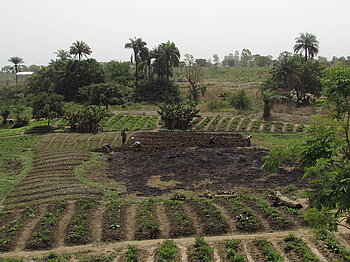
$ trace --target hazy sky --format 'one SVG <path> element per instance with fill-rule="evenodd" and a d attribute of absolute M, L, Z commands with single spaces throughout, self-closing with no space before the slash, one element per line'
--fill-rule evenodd
<path fill-rule="evenodd" d="M 349 14 L 350 0 L 296 0 L 292 1 L 280 0 L 125 0 L 18 0 L 9 1 L 0 0 L 0 66 L 9 65 L 8 59 L 12 56 L 21 56 L 27 65 L 34 64 L 47 65 L 50 60 L 55 58 L 54 52 L 59 49 L 68 50 L 71 44 L 77 40 L 84 40 L 93 49 L 92 57 L 99 61 L 126 60 L 130 58 L 131 51 L 123 47 L 130 37 L 141 37 L 152 48 L 162 42 L 174 41 L 182 55 L 190 53 L 196 58 L 211 58 L 214 53 L 218 53 L 220 60 L 229 53 L 247 48 L 254 54 L 271 55 L 276 58 L 281 51 L 292 51 L 295 39 L 301 31 L 315 34 L 320 43 L 319 55 L 329 57 L 350 55 Z"/>

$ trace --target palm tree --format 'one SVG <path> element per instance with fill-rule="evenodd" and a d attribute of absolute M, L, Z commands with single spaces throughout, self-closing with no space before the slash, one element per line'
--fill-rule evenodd
<path fill-rule="evenodd" d="M 300 80 L 299 73 L 299 67 L 297 63 L 297 59 L 301 59 L 297 57 L 288 57 L 276 62 L 271 70 L 273 80 L 283 83 L 289 90 L 293 90 Z"/>
<path fill-rule="evenodd" d="M 16 77 L 16 86 L 18 83 L 18 78 L 17 74 L 19 71 L 19 64 L 24 63 L 24 61 L 21 57 L 15 56 L 13 57 L 11 57 L 8 61 L 14 64 L 14 66 Z"/>
<path fill-rule="evenodd" d="M 70 59 L 71 57 L 70 53 L 68 51 L 61 49 L 59 50 L 58 50 L 55 52 L 54 53 L 59 59 L 64 60 Z"/>
<path fill-rule="evenodd" d="M 144 71 L 147 76 L 149 81 L 151 80 L 152 76 L 152 59 L 154 58 L 154 54 L 153 50 L 149 50 L 147 49 L 149 48 L 145 47 L 141 50 L 140 55 L 140 60 L 139 69 Z"/>
<path fill-rule="evenodd" d="M 73 57 L 75 58 L 78 54 L 78 56 L 79 62 L 84 55 L 86 57 L 92 53 L 92 52 L 89 46 L 83 41 L 77 41 L 74 43 L 72 43 L 72 45 L 70 48 L 70 54 L 75 56 Z"/>
<path fill-rule="evenodd" d="M 142 40 L 142 38 L 138 38 L 134 37 L 135 38 L 129 38 L 130 42 L 125 44 L 125 48 L 133 49 L 133 55 L 131 56 L 131 60 L 132 64 L 134 60 L 135 64 L 135 86 L 137 86 L 138 79 L 138 75 L 139 63 L 141 60 L 140 54 L 143 52 L 144 54 L 147 43 Z"/>
<path fill-rule="evenodd" d="M 296 40 L 296 44 L 294 46 L 294 52 L 296 53 L 304 51 L 305 53 L 305 59 L 307 60 L 308 56 L 309 57 L 313 58 L 316 54 L 317 55 L 319 50 L 318 47 L 319 42 L 316 40 L 316 36 L 310 33 L 300 33 L 300 36 L 295 39 Z"/>
<path fill-rule="evenodd" d="M 156 50 L 155 51 L 155 59 L 156 59 L 154 63 L 158 70 L 157 70 L 160 77 L 166 76 L 168 81 L 169 81 L 170 76 L 172 76 L 172 70 L 174 66 L 179 66 L 180 53 L 178 49 L 173 42 L 168 41 L 168 42 L 160 44 Z"/>

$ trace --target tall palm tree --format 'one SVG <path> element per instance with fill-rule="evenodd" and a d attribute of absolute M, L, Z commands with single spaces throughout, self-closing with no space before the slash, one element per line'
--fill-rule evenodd
<path fill-rule="evenodd" d="M 296 44 L 294 46 L 294 52 L 296 53 L 304 51 L 305 53 L 305 59 L 307 60 L 308 57 L 314 58 L 313 57 L 318 54 L 319 49 L 318 46 L 319 42 L 317 41 L 316 36 L 310 33 L 300 33 L 300 36 L 295 39 L 296 40 Z"/>
<path fill-rule="evenodd" d="M 287 89 L 292 90 L 294 89 L 297 84 L 299 84 L 300 80 L 300 74 L 299 69 L 300 69 L 297 62 L 298 57 L 288 57 L 284 59 L 276 62 L 271 70 L 273 80 L 274 80 L 279 83 L 283 83 L 283 84 Z"/>
<path fill-rule="evenodd" d="M 72 43 L 72 45 L 70 48 L 70 54 L 75 56 L 74 57 L 74 59 L 77 55 L 80 62 L 83 56 L 87 57 L 89 54 L 90 56 L 92 52 L 89 46 L 83 41 L 77 41 L 74 43 Z"/>
<path fill-rule="evenodd" d="M 18 83 L 18 78 L 17 74 L 19 71 L 19 64 L 24 63 L 24 61 L 21 57 L 15 56 L 13 57 L 11 57 L 8 61 L 14 64 L 14 66 L 16 77 L 16 86 Z"/>
<path fill-rule="evenodd" d="M 152 59 L 154 58 L 154 54 L 153 50 L 148 50 L 148 48 L 146 47 L 142 49 L 140 53 L 140 60 L 139 69 L 144 71 L 147 76 L 149 81 L 151 80 L 152 74 Z"/>
<path fill-rule="evenodd" d="M 70 59 L 71 57 L 70 53 L 68 51 L 61 49 L 59 50 L 58 50 L 55 52 L 54 53 L 59 59 L 64 60 Z"/>
<path fill-rule="evenodd" d="M 174 66 L 179 66 L 180 54 L 179 50 L 178 49 L 173 42 L 169 41 L 165 43 L 161 43 L 155 51 L 155 59 L 156 59 L 154 63 L 157 68 L 158 66 L 158 73 L 161 78 L 164 74 L 166 76 L 168 81 L 169 81 L 170 76 L 172 76 L 172 70 Z"/>
<path fill-rule="evenodd" d="M 135 86 L 137 86 L 138 78 L 139 62 L 140 64 L 141 58 L 141 52 L 144 52 L 145 54 L 145 50 L 147 43 L 142 40 L 142 38 L 138 38 L 134 37 L 135 38 L 129 38 L 129 40 L 130 42 L 125 44 L 125 48 L 132 49 L 133 49 L 133 55 L 131 55 L 131 61 L 132 63 L 135 62 Z"/>

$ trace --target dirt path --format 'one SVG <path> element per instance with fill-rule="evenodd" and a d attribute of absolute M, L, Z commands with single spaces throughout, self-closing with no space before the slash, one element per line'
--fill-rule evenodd
<path fill-rule="evenodd" d="M 120 136 L 119 134 L 115 134 L 114 138 L 111 144 L 111 146 L 117 146 L 117 141 Z"/>
<path fill-rule="evenodd" d="M 313 253 L 317 256 L 319 260 L 323 262 L 327 262 L 328 261 L 319 251 L 316 247 L 310 240 L 308 237 L 307 237 L 303 238 L 303 239 Z"/>
<path fill-rule="evenodd" d="M 251 252 L 250 254 L 248 247 L 247 249 L 247 245 L 251 242 L 249 241 L 250 242 L 245 241 L 243 244 L 243 252 L 246 256 L 247 260 L 247 262 L 254 262 L 254 260 L 252 259 Z"/>
<path fill-rule="evenodd" d="M 129 205 L 126 211 L 126 216 L 128 219 L 128 223 L 126 223 L 124 235 L 126 240 L 130 240 L 134 239 L 134 237 L 136 230 L 136 223 L 137 219 L 136 218 L 138 210 L 138 205 Z"/>
<path fill-rule="evenodd" d="M 188 215 L 189 218 L 192 222 L 195 229 L 195 231 L 196 235 L 200 236 L 203 235 L 203 229 L 199 220 L 198 216 L 196 214 L 189 205 L 190 204 L 186 203 L 183 206 L 184 210 Z"/>
<path fill-rule="evenodd" d="M 229 233 L 235 232 L 237 231 L 236 228 L 234 220 L 232 219 L 232 215 L 223 207 L 217 203 L 213 203 L 216 208 L 221 212 L 225 220 L 229 227 L 228 230 Z"/>
<path fill-rule="evenodd" d="M 213 257 L 215 262 L 221 262 L 221 259 L 217 248 L 214 248 L 213 251 Z"/>
<path fill-rule="evenodd" d="M 188 260 L 187 249 L 186 247 L 182 245 L 178 245 L 180 256 L 182 262 L 187 262 Z"/>
<path fill-rule="evenodd" d="M 74 140 L 72 144 L 73 144 L 73 145 L 72 149 L 76 149 L 79 145 L 79 142 L 78 141 L 80 137 L 80 135 L 78 135 Z"/>
<path fill-rule="evenodd" d="M 87 148 L 90 149 L 90 146 L 91 140 L 94 136 L 95 135 L 90 135 L 90 136 L 87 141 L 86 144 L 87 144 Z"/>
<path fill-rule="evenodd" d="M 148 257 L 146 261 L 147 262 L 154 262 L 155 260 L 155 247 L 153 247 L 149 249 L 148 252 Z"/>
<path fill-rule="evenodd" d="M 165 207 L 164 203 L 159 203 L 161 204 L 157 204 L 155 208 L 156 214 L 157 219 L 160 225 L 160 229 L 161 235 L 160 233 L 161 238 L 166 238 L 170 237 L 170 233 L 171 227 L 169 221 L 169 219 L 167 215 L 167 211 Z"/>
<path fill-rule="evenodd" d="M 40 208 L 36 217 L 27 224 L 25 224 L 19 234 L 16 245 L 14 253 L 16 253 L 16 252 L 24 249 L 25 247 L 26 241 L 28 240 L 32 233 L 36 224 L 39 222 L 47 208 L 47 205 L 45 205 Z"/>
<path fill-rule="evenodd" d="M 68 224 L 74 214 L 75 208 L 74 203 L 76 202 L 72 201 L 67 201 L 68 203 L 66 211 L 63 215 L 61 219 L 59 221 L 57 227 L 57 233 L 55 234 L 54 245 L 55 248 L 63 246 L 64 244 L 65 235 Z"/>
<path fill-rule="evenodd" d="M 103 215 L 107 208 L 105 205 L 99 205 L 96 209 L 91 218 L 91 222 L 90 222 L 92 226 L 91 230 L 91 234 L 93 241 L 93 243 L 100 243 L 101 241 L 102 235 L 102 231 Z"/>

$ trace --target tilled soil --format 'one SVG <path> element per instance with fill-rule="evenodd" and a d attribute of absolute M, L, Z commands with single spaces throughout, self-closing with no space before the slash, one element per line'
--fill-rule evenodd
<path fill-rule="evenodd" d="M 111 156 L 107 170 L 107 177 L 116 181 L 125 183 L 127 193 L 135 193 L 142 196 L 154 196 L 161 195 L 170 191 L 177 189 L 200 191 L 214 191 L 231 190 L 236 187 L 255 188 L 274 188 L 292 184 L 298 187 L 307 187 L 307 181 L 301 180 L 301 173 L 295 170 L 286 170 L 280 169 L 278 174 L 268 174 L 260 168 L 262 164 L 261 158 L 269 152 L 265 149 L 253 148 L 207 148 L 185 149 L 168 149 L 154 152 L 146 151 L 128 151 L 114 152 Z M 154 181 L 154 177 L 157 177 L 159 183 L 150 184 L 150 181 Z M 160 182 L 163 186 L 158 186 Z"/>

